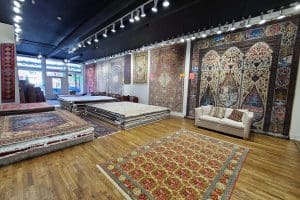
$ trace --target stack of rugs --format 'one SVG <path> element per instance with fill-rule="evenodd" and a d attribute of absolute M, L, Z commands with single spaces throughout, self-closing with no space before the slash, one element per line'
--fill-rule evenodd
<path fill-rule="evenodd" d="M 25 103 L 19 104 L 13 103 L 1 104 L 0 107 L 0 116 L 12 115 L 21 114 L 32 113 L 37 112 L 41 112 L 54 111 L 55 109 L 55 107 L 44 102 L 40 102 L 42 103 Z"/>
<path fill-rule="evenodd" d="M 162 107 L 155 106 L 136 103 L 128 102 L 117 102 L 113 103 L 93 104 L 87 105 L 86 111 L 88 115 L 91 115 L 101 119 L 122 129 L 127 129 L 142 125 L 170 117 L 170 109 Z"/>
<path fill-rule="evenodd" d="M 90 141 L 94 139 L 94 128 L 87 122 L 75 115 L 67 111 L 57 110 L 57 111 L 29 114 L 6 116 L 0 116 L 0 166 L 9 164 L 17 161 L 47 153 L 81 143 Z"/>
<path fill-rule="evenodd" d="M 21 80 L 20 79 L 19 84 L 20 102 L 23 103 L 30 103 L 41 102 L 45 102 L 45 99 L 44 94 L 40 87 L 36 87 L 32 84 L 28 83 L 27 81 Z"/>

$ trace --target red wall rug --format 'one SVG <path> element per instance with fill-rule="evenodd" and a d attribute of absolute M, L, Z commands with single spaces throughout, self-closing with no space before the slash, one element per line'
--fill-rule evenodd
<path fill-rule="evenodd" d="M 190 200 L 209 199 L 229 199 L 239 173 L 248 153 L 249 149 L 230 143 L 193 132 L 183 129 L 167 137 L 156 141 L 148 145 L 139 148 L 131 152 L 122 158 L 118 158 L 97 166 L 100 171 L 109 179 L 120 192 L 124 195 L 125 199 L 155 199 L 159 200 L 174 199 L 186 199 Z"/>
<path fill-rule="evenodd" d="M 2 103 L 6 103 L 15 102 L 15 55 L 14 44 L 1 44 L 1 84 L 2 90 L 1 88 L 2 94 Z"/>

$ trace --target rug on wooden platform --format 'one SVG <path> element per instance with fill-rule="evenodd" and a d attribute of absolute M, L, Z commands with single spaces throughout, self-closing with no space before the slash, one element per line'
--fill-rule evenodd
<path fill-rule="evenodd" d="M 97 165 L 98 168 L 112 183 L 123 194 L 125 199 L 155 199 L 159 200 L 172 199 L 186 199 L 190 200 L 199 199 L 229 199 L 232 191 L 248 152 L 247 148 L 243 147 L 183 129 L 165 138 L 156 141 L 146 146 L 140 147 L 121 158 L 114 159 L 103 164 Z"/>
<path fill-rule="evenodd" d="M 95 137 L 95 138 L 99 138 L 102 137 L 107 136 L 120 131 L 120 130 L 100 120 L 90 116 L 82 116 L 83 119 L 88 122 L 94 127 Z"/>

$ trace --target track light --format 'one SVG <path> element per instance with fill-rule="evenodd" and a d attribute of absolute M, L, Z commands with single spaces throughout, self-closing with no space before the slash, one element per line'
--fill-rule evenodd
<path fill-rule="evenodd" d="M 106 28 L 104 34 L 103 32 L 103 37 L 107 38 L 108 37 L 107 33 L 107 29 Z"/>
<path fill-rule="evenodd" d="M 20 8 L 21 6 L 21 5 L 18 1 L 14 0 L 13 4 L 14 4 L 15 7 Z"/>
<path fill-rule="evenodd" d="M 184 38 L 181 38 L 180 41 L 182 43 L 186 42 L 185 41 Z"/>
<path fill-rule="evenodd" d="M 140 13 L 139 8 L 137 11 L 136 9 L 136 14 L 134 18 L 136 22 L 137 21 L 140 21 L 140 15 L 139 17 Z"/>
<path fill-rule="evenodd" d="M 170 3 L 168 0 L 164 0 L 163 3 L 163 7 L 166 7 L 164 8 L 169 7 Z"/>
<path fill-rule="evenodd" d="M 298 3 L 297 2 L 294 8 L 295 10 L 299 10 L 300 8 L 300 4 Z"/>
<path fill-rule="evenodd" d="M 99 42 L 99 38 L 98 40 L 97 35 L 95 35 L 95 37 L 94 42 L 97 43 Z"/>
<path fill-rule="evenodd" d="M 154 0 L 154 4 L 152 8 L 150 9 L 154 12 L 158 12 L 157 6 L 158 2 L 158 0 Z"/>
<path fill-rule="evenodd" d="M 129 21 L 130 23 L 134 23 L 134 20 L 133 13 L 132 11 Z"/>
<path fill-rule="evenodd" d="M 91 40 L 88 40 L 87 43 L 89 45 L 93 44 L 92 43 Z"/>
<path fill-rule="evenodd" d="M 206 38 L 207 36 L 207 35 L 204 31 L 201 35 L 202 38 Z"/>
<path fill-rule="evenodd" d="M 20 33 L 22 32 L 22 29 L 20 28 L 15 28 L 15 32 L 19 34 Z"/>
<path fill-rule="evenodd" d="M 217 32 L 218 35 L 222 34 L 221 25 L 219 23 L 219 28 Z"/>
<path fill-rule="evenodd" d="M 121 29 L 125 28 L 123 21 L 123 17 L 120 21 L 120 28 L 123 28 Z"/>
<path fill-rule="evenodd" d="M 39 53 L 37 57 L 38 59 L 42 59 L 43 57 L 41 53 Z"/>
<path fill-rule="evenodd" d="M 263 16 L 263 13 L 261 13 L 259 24 L 261 25 L 265 23 L 266 23 L 266 21 Z"/>
<path fill-rule="evenodd" d="M 114 23 L 112 26 L 111 32 L 115 33 L 116 32 L 115 25 Z"/>
<path fill-rule="evenodd" d="M 77 45 L 80 49 L 82 46 L 82 44 L 80 43 Z"/>
<path fill-rule="evenodd" d="M 249 17 L 246 23 L 245 22 L 245 27 L 248 28 L 250 28 L 252 26 L 251 23 L 251 16 L 249 16 Z"/>
<path fill-rule="evenodd" d="M 233 21 L 230 29 L 230 31 L 232 31 L 236 30 L 235 23 L 234 19 Z"/>
<path fill-rule="evenodd" d="M 17 24 L 18 23 L 22 21 L 22 17 L 18 15 L 17 14 L 14 18 L 14 20 Z"/>
<path fill-rule="evenodd" d="M 16 23 L 14 24 L 15 28 L 20 28 L 20 25 Z"/>
<path fill-rule="evenodd" d="M 281 7 L 280 11 L 280 15 L 276 18 L 279 20 L 282 19 L 286 17 L 283 13 L 283 7 Z"/>
<path fill-rule="evenodd" d="M 18 14 L 21 12 L 20 8 L 16 7 L 13 7 L 13 11 Z"/>
<path fill-rule="evenodd" d="M 144 9 L 144 4 L 141 8 L 141 17 L 143 18 L 147 17 L 146 16 Z"/>

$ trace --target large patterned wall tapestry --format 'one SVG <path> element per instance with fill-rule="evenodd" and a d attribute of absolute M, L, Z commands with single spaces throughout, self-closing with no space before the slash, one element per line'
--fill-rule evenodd
<path fill-rule="evenodd" d="M 109 60 L 101 61 L 97 63 L 96 72 L 97 77 L 96 79 L 97 91 L 101 92 L 105 92 L 110 93 L 123 95 L 124 80 L 125 77 L 124 72 L 125 68 L 126 65 L 130 65 L 130 57 L 126 56 L 122 57 L 121 57 Z M 131 79 L 131 77 L 127 77 L 127 79 Z"/>
<path fill-rule="evenodd" d="M 173 111 L 182 112 L 183 110 L 182 106 L 183 102 L 183 88 L 184 80 L 180 75 L 184 72 L 185 54 L 186 46 L 182 44 L 183 45 L 176 45 L 155 49 L 151 51 L 151 58 L 150 81 L 149 104 L 154 105 L 170 108 Z"/>
<path fill-rule="evenodd" d="M 15 51 L 14 44 L 4 44 L 4 43 L 0 45 L 1 51 L 1 93 L 2 103 L 8 103 L 15 102 Z"/>
<path fill-rule="evenodd" d="M 130 55 L 126 55 L 124 58 L 124 84 L 131 84 L 131 57 Z"/>
<path fill-rule="evenodd" d="M 136 84 L 146 84 L 148 80 L 148 53 L 147 51 L 145 52 L 138 53 L 133 55 L 133 83 Z"/>
<path fill-rule="evenodd" d="M 86 92 L 88 93 L 95 92 L 96 90 L 96 65 L 94 64 L 90 64 L 85 67 L 85 82 Z"/>
<path fill-rule="evenodd" d="M 298 37 L 297 38 L 299 18 L 292 18 L 285 21 L 239 32 L 193 42 L 191 71 L 198 69 L 196 74 L 197 78 L 190 81 L 189 87 L 188 116 L 194 116 L 194 108 L 203 105 L 211 105 L 227 107 L 247 109 L 255 113 L 252 129 L 260 132 L 278 135 L 288 135 L 296 77 L 299 54 L 298 50 L 299 46 Z"/>

